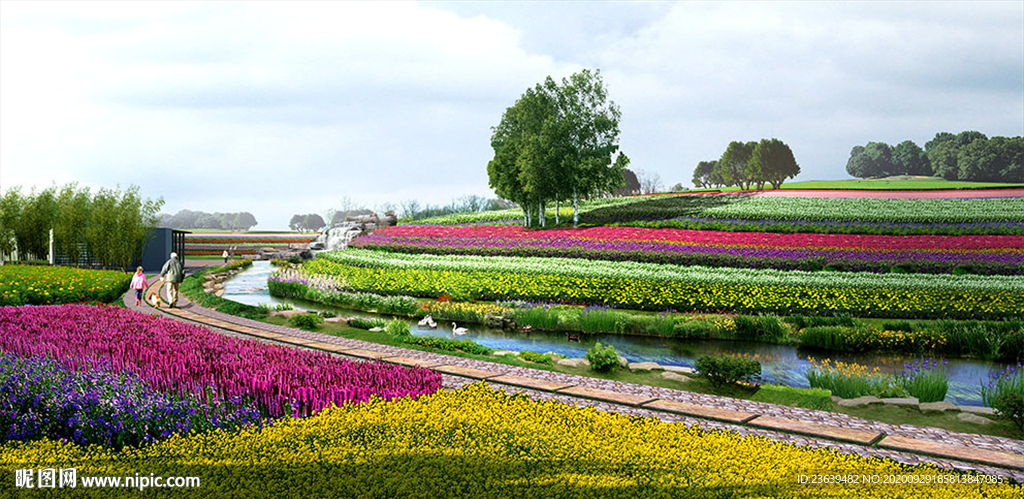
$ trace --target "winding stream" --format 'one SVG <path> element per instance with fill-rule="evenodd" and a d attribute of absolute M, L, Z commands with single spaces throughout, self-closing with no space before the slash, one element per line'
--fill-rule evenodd
<path fill-rule="evenodd" d="M 571 357 L 584 358 L 587 350 L 597 342 L 613 345 L 618 353 L 631 362 L 651 361 L 664 365 L 694 367 L 696 358 L 705 355 L 734 355 L 756 360 L 762 364 L 762 378 L 763 382 L 802 387 L 809 387 L 805 374 L 810 366 L 810 359 L 829 359 L 875 367 L 886 373 L 901 372 L 903 363 L 912 360 L 915 356 L 896 353 L 863 353 L 857 354 L 821 351 L 808 348 L 741 341 L 687 340 L 671 338 L 627 336 L 611 334 L 580 335 L 580 342 L 568 342 L 566 334 L 543 332 L 520 333 L 488 328 L 478 325 L 459 324 L 470 331 L 461 338 L 469 338 L 482 345 L 499 350 L 532 351 L 540 353 L 553 352 Z M 223 298 L 251 305 L 287 303 L 299 310 L 332 311 L 342 316 L 371 318 L 385 316 L 298 300 L 282 299 L 270 296 L 266 280 L 275 269 L 266 261 L 258 261 L 225 283 Z M 949 359 L 947 370 L 950 381 L 946 400 L 961 405 L 982 405 L 979 388 L 982 381 L 987 381 L 990 373 L 1002 370 L 1008 364 L 974 359 Z M 421 328 L 410 318 L 410 327 L 414 335 L 452 337 L 451 322 L 439 322 L 437 330 Z"/>

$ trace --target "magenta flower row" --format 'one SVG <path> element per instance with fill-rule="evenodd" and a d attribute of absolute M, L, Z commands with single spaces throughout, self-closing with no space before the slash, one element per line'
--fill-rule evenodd
<path fill-rule="evenodd" d="M 330 357 L 326 354 L 292 349 L 222 336 L 207 329 L 120 308 L 79 305 L 0 307 L 0 322 L 3 326 L 0 349 L 24 357 L 44 355 L 74 369 L 91 368 L 104 363 L 116 371 L 129 371 L 138 375 L 155 389 L 182 395 L 204 393 L 210 386 L 223 398 L 242 397 L 252 401 L 263 414 L 271 417 L 310 415 L 329 405 L 366 401 L 374 395 L 386 399 L 432 393 L 441 387 L 441 375 L 425 369 L 414 369 L 377 362 L 373 363 L 354 362 Z"/>
<path fill-rule="evenodd" d="M 541 230 L 526 229 L 520 226 L 490 225 L 464 226 L 425 226 L 407 225 L 390 227 L 374 232 L 373 236 L 395 238 L 483 238 L 547 240 L 570 239 L 577 240 L 656 242 L 684 244 L 728 246 L 753 246 L 783 248 L 849 248 L 891 250 L 1012 250 L 1021 251 L 1024 247 L 1024 236 L 990 235 L 939 236 L 931 235 L 913 235 L 897 236 L 854 234 L 733 232 L 660 228 L 644 228 L 611 226 Z"/>

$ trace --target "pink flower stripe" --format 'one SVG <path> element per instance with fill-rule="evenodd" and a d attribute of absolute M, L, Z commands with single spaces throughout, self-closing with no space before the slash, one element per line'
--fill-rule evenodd
<path fill-rule="evenodd" d="M 329 405 L 364 401 L 375 395 L 387 399 L 435 392 L 441 385 L 441 375 L 425 369 L 413 369 L 382 363 L 362 363 L 333 358 L 325 354 L 291 349 L 221 336 L 206 329 L 120 308 L 77 305 L 0 307 L 0 350 L 26 357 L 44 355 L 72 368 L 94 367 L 101 359 L 109 359 L 114 370 L 135 372 L 155 389 L 180 394 L 200 394 L 212 386 L 223 399 L 238 396 L 251 399 L 262 413 L 270 417 L 310 415 Z"/>
<path fill-rule="evenodd" d="M 555 239 L 606 240 L 656 242 L 679 244 L 789 248 L 850 248 L 892 250 L 1000 250 L 1024 251 L 1024 236 L 996 235 L 971 235 L 949 236 L 919 235 L 891 236 L 881 235 L 800 233 L 792 234 L 753 232 L 729 232 L 662 228 L 600 227 L 572 229 L 531 230 L 518 226 L 481 225 L 457 227 L 408 225 L 388 227 L 375 232 L 374 236 L 385 236 L 396 239 L 407 238 L 445 239 L 450 238 Z"/>

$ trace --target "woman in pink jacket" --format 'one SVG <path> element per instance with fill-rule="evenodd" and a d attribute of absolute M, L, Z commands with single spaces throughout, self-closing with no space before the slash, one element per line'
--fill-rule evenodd
<path fill-rule="evenodd" d="M 143 268 L 139 266 L 131 281 L 130 288 L 136 290 L 136 306 L 141 306 L 144 291 L 148 286 L 147 280 L 144 274 Z"/>

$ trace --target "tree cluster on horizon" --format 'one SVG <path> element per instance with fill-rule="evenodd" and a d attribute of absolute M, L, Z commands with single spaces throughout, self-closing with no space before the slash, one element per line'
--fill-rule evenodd
<path fill-rule="evenodd" d="M 319 214 L 311 213 L 303 215 L 296 214 L 291 217 L 288 227 L 293 231 L 304 232 L 316 232 L 321 230 L 327 226 L 323 218 Z"/>
<path fill-rule="evenodd" d="M 491 142 L 495 157 L 487 165 L 489 184 L 499 197 L 515 202 L 523 209 L 525 226 L 536 220 L 542 227 L 545 222 L 545 205 L 550 202 L 556 203 L 556 224 L 559 203 L 571 200 L 573 207 L 573 223 L 578 224 L 578 201 L 604 193 L 613 192 L 623 184 L 623 173 L 630 160 L 618 150 L 620 110 L 616 104 L 609 100 L 599 72 L 586 69 L 558 82 L 550 77 L 526 91 L 514 105 L 505 111 L 498 126 L 494 127 Z"/>
<path fill-rule="evenodd" d="M 134 185 L 125 190 L 102 188 L 94 192 L 70 182 L 58 190 L 56 186 L 23 194 L 19 185 L 8 189 L 0 200 L 0 255 L 12 253 L 16 250 L 40 257 L 49 254 L 49 232 L 53 229 L 55 250 L 73 265 L 96 262 L 106 268 L 128 269 L 141 258 L 149 231 L 158 224 L 157 213 L 164 202 L 161 197 L 156 200 L 144 199 L 139 195 L 139 188 Z"/>
<path fill-rule="evenodd" d="M 783 182 L 800 174 L 800 169 L 790 147 L 779 139 L 762 139 L 758 142 L 732 141 L 718 160 L 702 161 L 696 166 L 692 179 L 694 186 L 704 188 L 739 186 L 745 190 L 754 185 L 760 191 L 767 182 L 776 189 L 780 188 Z"/>
<path fill-rule="evenodd" d="M 194 229 L 206 229 L 240 231 L 246 231 L 258 224 L 255 216 L 248 212 L 225 213 L 217 212 L 212 214 L 201 211 L 194 211 L 183 209 L 173 215 L 165 214 L 160 214 L 159 227 L 179 229 L 183 230 Z"/>
<path fill-rule="evenodd" d="M 947 132 L 939 132 L 922 149 L 910 139 L 893 146 L 881 142 L 869 142 L 863 146 L 858 145 L 853 147 L 845 170 L 853 177 L 870 178 L 903 175 L 933 176 L 951 180 L 1019 183 L 1024 181 L 1024 137 L 989 137 L 977 131 L 965 131 L 955 135 Z"/>

